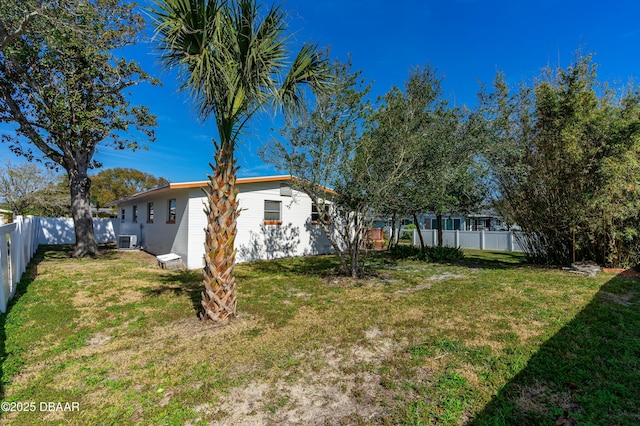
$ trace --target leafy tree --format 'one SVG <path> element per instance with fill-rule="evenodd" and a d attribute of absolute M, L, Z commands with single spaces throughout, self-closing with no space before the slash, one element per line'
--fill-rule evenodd
<path fill-rule="evenodd" d="M 110 169 L 102 170 L 95 175 L 91 176 L 92 184 L 92 200 L 98 208 L 111 201 L 121 199 L 131 195 L 165 185 L 169 184 L 168 180 L 162 177 L 156 177 L 150 174 L 134 169 L 128 168 L 114 168 Z"/>
<path fill-rule="evenodd" d="M 5 48 L 9 46 L 18 38 L 27 32 L 32 22 L 41 17 L 47 16 L 48 8 L 54 6 L 51 1 L 39 0 L 24 0 L 21 2 L 7 2 L 2 9 L 6 16 L 13 16 L 10 20 L 4 19 L 0 19 L 0 51 L 4 51 Z"/>
<path fill-rule="evenodd" d="M 484 103 L 495 143 L 490 160 L 496 191 L 502 199 L 503 216 L 522 227 L 524 235 L 522 243 L 531 257 L 538 261 L 559 264 L 588 259 L 611 265 L 632 265 L 640 259 L 639 220 L 640 194 L 636 188 L 640 179 L 640 98 L 638 90 L 632 87 L 620 92 L 597 82 L 595 66 L 589 56 L 577 58 L 575 63 L 567 69 L 546 70 L 533 87 L 523 85 L 512 95 L 500 73 L 495 80 L 493 93 L 484 95 Z"/>
<path fill-rule="evenodd" d="M 487 189 L 483 181 L 485 170 L 479 160 L 479 155 L 482 151 L 483 135 L 481 128 L 481 122 L 476 115 L 462 108 L 456 108 L 445 112 L 433 126 L 437 129 L 430 133 L 436 137 L 423 139 L 423 161 L 420 170 L 416 171 L 417 183 L 425 195 L 419 197 L 415 205 L 423 207 L 424 211 L 435 213 L 437 218 L 438 246 L 443 246 L 442 216 L 447 213 L 469 214 L 480 207 L 487 198 Z"/>
<path fill-rule="evenodd" d="M 56 181 L 56 177 L 51 170 L 32 163 L 16 164 L 7 161 L 4 167 L 0 169 L 0 200 L 13 212 L 14 216 L 21 215 L 59 216 L 68 214 L 69 201 Z"/>
<path fill-rule="evenodd" d="M 383 147 L 384 151 L 378 154 L 389 163 L 387 167 L 405 169 L 404 178 L 387 187 L 385 194 L 381 199 L 380 211 L 395 216 L 412 215 L 417 226 L 417 213 L 429 212 L 437 214 L 439 245 L 442 245 L 441 215 L 448 212 L 467 212 L 476 208 L 485 197 L 485 191 L 481 182 L 482 170 L 475 158 L 481 145 L 482 125 L 477 116 L 462 108 L 450 108 L 442 97 L 441 80 L 432 66 L 414 68 L 410 73 L 403 92 L 395 87 L 382 99 L 382 104 L 375 114 L 376 124 L 370 132 L 370 137 L 377 140 L 377 145 Z M 423 248 L 424 243 L 419 233 Z"/>
<path fill-rule="evenodd" d="M 294 112 L 301 102 L 303 85 L 308 84 L 316 88 L 322 87 L 327 78 L 326 61 L 311 44 L 304 44 L 289 66 L 284 10 L 275 5 L 261 12 L 255 0 L 157 0 L 154 12 L 163 62 L 169 67 L 177 67 L 181 70 L 182 88 L 192 95 L 200 119 L 214 118 L 220 139 L 215 143 L 215 162 L 208 189 L 206 247 L 203 300 L 204 316 L 217 321 L 235 318 L 236 306 L 235 280 L 233 273 L 235 258 L 234 244 L 237 218 L 240 211 L 237 200 L 235 147 L 241 131 L 256 112 L 270 105 L 284 108 L 285 112 Z"/>
<path fill-rule="evenodd" d="M 351 73 L 349 64 L 334 62 L 332 66 L 332 82 L 330 89 L 316 95 L 314 104 L 287 121 L 279 139 L 270 142 L 262 153 L 264 159 L 297 177 L 292 184 L 308 195 L 315 203 L 321 220 L 315 225 L 321 228 L 331 243 L 340 260 L 343 272 L 355 278 L 361 271 L 361 254 L 363 233 L 372 217 L 372 200 L 376 191 L 381 189 L 383 176 L 378 175 L 373 162 L 380 150 L 362 137 L 362 131 L 371 110 L 364 99 L 370 89 L 360 77 L 360 73 Z"/>
<path fill-rule="evenodd" d="M 16 124 L 16 135 L 4 134 L 1 139 L 9 144 L 12 151 L 29 159 L 44 159 L 52 167 L 62 167 L 68 174 L 70 186 L 71 208 L 76 237 L 75 257 L 96 255 L 98 249 L 94 234 L 90 208 L 91 181 L 87 170 L 97 165 L 93 157 L 99 145 L 108 145 L 116 149 L 137 149 L 140 143 L 128 133 L 136 128 L 146 138 L 153 139 L 154 118 L 145 107 L 131 107 L 123 92 L 128 88 L 151 79 L 136 63 L 115 56 L 114 50 L 133 44 L 145 21 L 135 11 L 135 4 L 118 0 L 92 0 L 57 2 L 31 1 L 22 2 L 18 8 L 15 2 L 0 2 L 0 29 L 3 39 L 0 55 L 0 121 Z"/>

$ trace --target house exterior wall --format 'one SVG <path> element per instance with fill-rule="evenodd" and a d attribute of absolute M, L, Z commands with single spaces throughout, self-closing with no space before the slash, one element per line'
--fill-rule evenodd
<path fill-rule="evenodd" d="M 183 257 L 183 262 L 186 258 L 185 264 L 188 269 L 197 269 L 204 266 L 204 262 L 203 258 L 205 250 L 204 246 L 205 242 L 205 230 L 207 226 L 207 217 L 204 211 L 207 200 L 200 188 L 195 188 L 190 190 L 189 203 L 188 224 L 187 229 L 188 243 L 188 247 L 185 254 L 180 253 Z"/>
<path fill-rule="evenodd" d="M 239 262 L 295 256 L 328 253 L 332 251 L 331 245 L 319 226 L 311 222 L 312 202 L 307 195 L 294 189 L 290 190 L 291 195 L 281 195 L 281 181 L 240 183 L 238 199 L 241 210 L 237 223 L 236 248 L 236 260 Z M 121 210 L 125 209 L 125 221 L 120 223 L 120 235 L 133 234 L 138 235 L 138 244 L 151 253 L 157 255 L 173 252 L 181 256 L 187 269 L 197 269 L 204 266 L 206 216 L 204 212 L 207 199 L 201 188 L 193 187 L 188 189 L 172 189 L 139 197 L 134 200 L 122 202 L 118 207 L 118 221 L 121 221 Z M 265 220 L 265 201 L 278 202 L 280 213 L 280 221 Z M 176 198 L 176 224 L 167 223 L 168 207 L 168 200 Z M 150 201 L 154 203 L 154 223 L 146 223 L 147 213 L 147 205 Z M 138 223 L 132 223 L 133 204 L 138 206 Z M 271 208 L 276 204 L 270 203 Z"/>
<path fill-rule="evenodd" d="M 138 246 L 153 254 L 164 254 L 173 252 L 186 257 L 188 250 L 188 222 L 189 190 L 174 190 L 157 194 L 153 194 L 123 203 L 118 206 L 119 235 L 136 235 Z M 170 199 L 175 199 L 176 213 L 175 221 L 169 221 L 169 203 Z M 153 203 L 153 221 L 148 221 L 149 203 Z M 133 206 L 137 206 L 138 215 L 136 223 L 133 220 Z M 122 210 L 124 210 L 124 220 L 122 220 Z"/>
<path fill-rule="evenodd" d="M 311 223 L 312 200 L 305 194 L 294 189 L 291 196 L 280 195 L 280 182 L 258 182 L 239 185 L 240 190 L 238 199 L 241 210 L 237 223 L 236 248 L 236 260 L 239 262 L 295 256 L 327 253 L 331 252 L 331 245 L 319 226 Z M 188 268 L 193 269 L 203 267 L 204 243 L 204 230 L 207 225 L 207 219 L 203 211 L 206 201 L 201 190 L 193 190 L 190 201 L 189 252 Z M 265 220 L 265 201 L 275 201 L 280 203 L 281 224 L 268 224 Z"/>

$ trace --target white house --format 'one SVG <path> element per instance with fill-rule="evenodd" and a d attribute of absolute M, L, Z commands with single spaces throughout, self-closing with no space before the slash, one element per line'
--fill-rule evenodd
<path fill-rule="evenodd" d="M 446 213 L 442 215 L 442 230 L 447 231 L 479 231 L 483 230 L 494 231 L 502 231 L 508 229 L 507 225 L 497 213 L 491 210 L 482 210 L 476 213 L 472 213 L 467 215 Z M 430 213 L 422 213 L 417 215 L 418 222 L 421 229 L 430 230 L 437 229 L 437 215 Z M 381 218 L 374 221 L 373 227 L 384 228 L 387 235 L 390 235 L 392 219 L 388 218 Z M 413 217 L 408 216 L 397 220 L 396 224 L 396 228 L 401 228 L 414 223 Z"/>
<path fill-rule="evenodd" d="M 261 259 L 270 259 L 292 256 L 330 253 L 331 245 L 317 222 L 318 217 L 311 200 L 306 194 L 290 187 L 291 175 L 238 179 L 240 214 L 238 220 L 235 246 L 237 250 L 236 260 L 240 262 Z M 207 199 L 205 192 L 208 181 L 173 183 L 120 200 L 108 204 L 118 209 L 119 234 L 135 236 L 136 245 L 155 255 L 174 253 L 180 255 L 187 269 L 203 268 L 205 231 L 207 220 L 204 210 Z"/>

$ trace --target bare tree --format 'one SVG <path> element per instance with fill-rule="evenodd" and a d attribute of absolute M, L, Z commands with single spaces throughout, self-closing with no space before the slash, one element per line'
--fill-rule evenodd
<path fill-rule="evenodd" d="M 6 161 L 5 166 L 0 169 L 0 200 L 16 215 L 24 215 L 28 214 L 45 215 L 55 214 L 68 209 L 68 196 L 61 195 L 61 187 L 57 184 L 58 180 L 52 170 L 32 163 L 16 164 Z"/>

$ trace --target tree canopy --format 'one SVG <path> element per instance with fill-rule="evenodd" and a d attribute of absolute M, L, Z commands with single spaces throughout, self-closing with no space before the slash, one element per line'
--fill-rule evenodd
<path fill-rule="evenodd" d="M 50 166 L 63 168 L 69 176 L 72 214 L 76 236 L 75 256 L 94 255 L 97 251 L 89 205 L 91 183 L 87 170 L 97 165 L 93 157 L 100 146 L 109 146 L 116 149 L 137 149 L 143 141 L 153 140 L 154 118 L 145 106 L 131 106 L 127 100 L 125 90 L 140 83 L 152 81 L 137 63 L 115 55 L 114 50 L 136 43 L 138 32 L 143 28 L 144 20 L 136 11 L 135 4 L 119 0 L 74 0 L 63 2 L 50 2 L 43 0 L 28 0 L 24 2 L 0 2 L 0 121 L 15 125 L 15 135 L 7 133 L 1 138 L 13 152 L 30 160 L 42 160 Z M 139 131 L 139 139 L 134 130 Z"/>
<path fill-rule="evenodd" d="M 370 114 L 370 107 L 364 99 L 370 89 L 358 72 L 352 72 L 350 64 L 336 61 L 332 63 L 332 78 L 330 88 L 315 94 L 315 102 L 307 105 L 296 115 L 287 121 L 278 138 L 269 142 L 262 152 L 262 158 L 282 170 L 286 170 L 297 178 L 292 184 L 307 194 L 315 204 L 320 218 L 315 226 L 324 232 L 339 256 L 344 274 L 356 276 L 361 272 L 360 261 L 362 234 L 372 206 L 371 200 L 376 197 L 371 192 L 383 187 L 379 184 L 380 177 L 368 166 L 364 156 L 374 155 L 373 150 L 361 150 L 363 128 Z"/>
<path fill-rule="evenodd" d="M 169 184 L 168 180 L 162 177 L 156 177 L 150 174 L 134 169 L 128 168 L 114 168 L 103 170 L 92 176 L 92 191 L 91 200 L 98 208 L 109 202 L 127 197 L 131 195 L 165 185 Z"/>
<path fill-rule="evenodd" d="M 555 264 L 565 264 L 578 260 L 593 260 L 606 265 L 625 266 L 637 264 L 640 258 L 640 92 L 634 86 L 617 89 L 597 81 L 596 66 L 589 56 L 578 56 L 571 67 L 546 70 L 532 86 L 524 85 L 511 94 L 502 73 L 495 78 L 493 93 L 484 95 L 483 103 L 493 142 L 489 158 L 495 192 L 499 195 L 501 212 L 509 222 L 518 224 L 524 232 L 523 243 L 532 259 Z"/>
<path fill-rule="evenodd" d="M 48 217 L 55 217 L 68 215 L 69 209 L 69 198 L 61 184 L 63 180 L 57 178 L 51 170 L 33 163 L 15 164 L 7 160 L 4 166 L 0 168 L 0 202 L 12 211 L 14 215 L 36 215 Z"/>
<path fill-rule="evenodd" d="M 379 149 L 375 161 L 385 161 L 387 166 L 379 165 L 379 173 L 388 173 L 397 169 L 403 170 L 403 178 L 387 183 L 385 192 L 378 200 L 379 211 L 398 217 L 413 215 L 415 221 L 417 214 L 428 212 L 440 215 L 447 213 L 467 213 L 477 208 L 485 198 L 486 192 L 482 182 L 483 171 L 476 159 L 481 150 L 482 140 L 482 122 L 477 115 L 463 108 L 451 108 L 442 95 L 441 84 L 442 80 L 434 67 L 429 65 L 412 69 L 402 91 L 395 87 L 381 99 L 381 104 L 375 112 L 373 125 L 367 136 L 374 142 L 372 147 L 367 146 L 365 150 Z M 439 243 L 442 244 L 441 220 L 437 220 Z"/>

